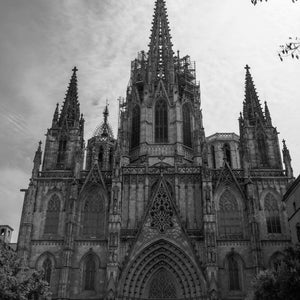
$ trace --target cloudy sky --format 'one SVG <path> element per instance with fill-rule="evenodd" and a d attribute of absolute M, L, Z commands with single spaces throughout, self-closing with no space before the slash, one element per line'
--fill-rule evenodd
<path fill-rule="evenodd" d="M 105 100 L 109 99 L 111 124 L 116 132 L 117 98 L 125 95 L 130 73 L 130 62 L 141 49 L 147 51 L 154 4 L 153 0 L 0 0 L 0 191 L 0 224 L 8 224 L 15 229 L 13 240 L 16 242 L 24 194 L 18 190 L 28 187 L 34 153 L 40 139 L 44 142 L 46 130 L 50 126 L 55 105 L 62 102 L 74 65 L 78 66 L 79 95 L 81 110 L 86 118 L 85 139 L 90 138 L 94 129 L 101 121 Z M 244 97 L 245 63 L 249 65 L 261 101 L 268 101 L 274 125 L 278 128 L 280 140 L 285 138 L 292 156 L 295 175 L 300 173 L 300 156 L 296 154 L 300 147 L 299 125 L 300 105 L 299 93 L 300 79 L 300 62 L 288 58 L 281 62 L 277 55 L 278 46 L 290 37 L 300 36 L 300 3 L 293 4 L 291 0 L 272 0 L 253 6 L 249 0 L 167 0 L 168 13 L 175 51 L 180 50 L 182 56 L 188 53 L 197 64 L 197 76 L 201 83 L 201 94 L 205 128 L 207 136 L 216 132 L 238 132 L 238 119 Z"/>

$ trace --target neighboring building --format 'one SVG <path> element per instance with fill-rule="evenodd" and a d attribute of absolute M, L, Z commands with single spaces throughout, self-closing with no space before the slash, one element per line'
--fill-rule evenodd
<path fill-rule="evenodd" d="M 289 225 L 290 227 L 292 242 L 294 244 L 299 244 L 300 242 L 300 176 L 298 176 L 298 177 L 291 185 L 284 196 L 283 201 L 285 202 Z"/>
<path fill-rule="evenodd" d="M 10 246 L 10 248 L 14 250 L 15 252 L 17 244 L 15 243 L 11 243 L 12 235 L 14 229 L 8 225 L 0 225 L 0 240 L 4 242 Z"/>
<path fill-rule="evenodd" d="M 140 53 L 131 65 L 131 76 L 125 101 L 120 101 L 120 126 L 115 140 L 108 122 L 108 108 L 104 112 L 104 121 L 87 143 L 86 165 L 85 169 L 84 119 L 80 112 L 77 91 L 77 69 L 73 68 L 73 73 L 62 108 L 56 107 L 51 127 L 47 130 L 43 161 L 41 143 L 36 151 L 31 180 L 25 196 L 18 241 L 18 254 L 30 268 L 44 268 L 53 293 L 53 299 L 244 299 L 255 274 L 272 263 L 290 243 L 290 236 L 285 208 L 281 200 L 292 177 L 290 161 L 284 156 L 285 171 L 282 164 L 277 130 L 273 125 L 267 105 L 262 110 L 249 69 L 246 65 L 245 94 L 242 113 L 239 119 L 240 137 L 233 133 L 218 133 L 206 138 L 203 125 L 200 104 L 200 87 L 196 79 L 194 64 L 188 56 L 174 56 L 164 0 L 156 0 L 149 51 Z"/>
<path fill-rule="evenodd" d="M 5 243 L 9 244 L 11 241 L 12 236 L 13 228 L 8 225 L 0 225 L 0 240 L 4 241 Z"/>

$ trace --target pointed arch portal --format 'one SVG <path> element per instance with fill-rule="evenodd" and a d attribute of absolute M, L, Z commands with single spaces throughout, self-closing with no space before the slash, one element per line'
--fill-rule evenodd
<path fill-rule="evenodd" d="M 159 240 L 142 250 L 129 265 L 125 268 L 121 277 L 119 288 L 119 293 L 121 297 L 141 299 L 171 299 L 194 298 L 205 299 L 206 291 L 206 287 L 205 280 L 199 268 L 185 252 L 173 244 L 165 240 Z"/>

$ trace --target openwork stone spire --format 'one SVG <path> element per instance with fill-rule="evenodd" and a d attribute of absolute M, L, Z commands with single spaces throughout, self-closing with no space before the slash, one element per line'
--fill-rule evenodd
<path fill-rule="evenodd" d="M 150 39 L 149 50 L 148 57 L 149 55 L 149 63 L 151 72 L 150 76 L 154 82 L 157 79 L 163 79 L 170 80 L 170 69 L 173 65 L 173 53 L 168 19 L 167 12 L 164 0 L 157 0 L 155 4 L 154 14 L 153 19 Z"/>
<path fill-rule="evenodd" d="M 109 111 L 108 109 L 108 105 L 107 103 L 103 112 L 103 116 L 104 120 L 102 124 L 98 126 L 94 132 L 94 136 L 98 136 L 102 138 L 103 139 L 111 139 L 115 138 L 113 136 L 112 130 L 108 122 Z"/>
<path fill-rule="evenodd" d="M 59 119 L 59 125 L 62 126 L 66 125 L 69 127 L 74 127 L 78 125 L 79 123 L 80 113 L 80 109 L 78 99 L 77 81 L 77 77 L 76 73 L 78 70 L 75 66 L 72 71 L 74 71 L 73 72 L 69 85 L 66 95 L 65 100 L 62 107 L 61 113 Z"/>
<path fill-rule="evenodd" d="M 258 117 L 261 121 L 264 121 L 264 117 L 260 102 L 253 81 L 252 77 L 250 73 L 250 68 L 247 64 L 245 68 L 246 69 L 245 90 L 245 97 L 243 109 L 244 119 L 248 120 L 250 125 L 254 125 Z"/>

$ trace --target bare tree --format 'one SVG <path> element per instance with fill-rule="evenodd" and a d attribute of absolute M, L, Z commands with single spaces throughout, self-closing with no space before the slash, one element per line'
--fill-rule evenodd
<path fill-rule="evenodd" d="M 283 61 L 283 58 L 290 56 L 294 59 L 299 59 L 300 55 L 300 42 L 298 38 L 292 38 L 290 37 L 289 39 L 290 41 L 282 45 L 280 45 L 280 50 L 278 51 L 278 55 L 281 61 Z M 264 0 L 256 0 L 251 0 L 252 4 L 255 5 L 259 2 L 263 2 Z M 294 3 L 298 1 L 299 0 L 290 0 Z M 269 0 L 265 0 L 266 1 L 266 2 Z"/>

